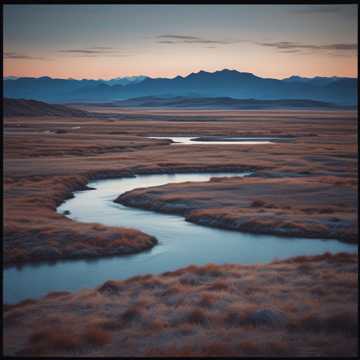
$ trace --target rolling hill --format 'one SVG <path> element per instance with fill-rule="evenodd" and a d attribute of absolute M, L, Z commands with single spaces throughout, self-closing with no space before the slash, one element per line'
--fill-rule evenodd
<path fill-rule="evenodd" d="M 86 117 L 91 116 L 91 113 L 81 110 L 76 109 L 61 105 L 48 104 L 48 103 L 33 100 L 19 99 L 15 99 L 5 98 L 3 101 L 3 112 L 4 116 L 10 117 L 21 116 L 49 116 Z"/>
<path fill-rule="evenodd" d="M 100 106 L 117 107 L 122 107 L 126 108 L 131 107 L 167 108 L 212 109 L 325 109 L 332 110 L 330 109 L 348 108 L 331 103 L 319 101 L 299 99 L 260 100 L 254 99 L 236 99 L 228 97 L 210 97 L 206 98 L 200 97 L 148 97 L 140 97 L 107 103 L 101 103 Z"/>

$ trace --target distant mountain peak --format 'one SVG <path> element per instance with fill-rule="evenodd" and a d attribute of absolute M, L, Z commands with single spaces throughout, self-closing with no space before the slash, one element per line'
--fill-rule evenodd
<path fill-rule="evenodd" d="M 216 71 L 216 72 L 231 73 L 241 73 L 241 72 L 237 70 L 224 68 L 224 69 Z"/>
<path fill-rule="evenodd" d="M 201 70 L 185 76 L 178 76 L 171 78 L 153 78 L 140 76 L 117 78 L 110 80 L 84 80 L 53 79 L 49 77 L 33 78 L 22 78 L 15 80 L 4 80 L 4 92 L 6 96 L 16 98 L 30 98 L 43 101 L 55 102 L 84 101 L 93 101 L 104 102 L 144 96 L 188 96 L 193 93 L 197 97 L 230 97 L 240 99 L 272 100 L 281 99 L 305 99 L 353 105 L 357 103 L 357 78 L 325 77 L 318 77 L 308 78 L 295 75 L 283 80 L 259 77 L 249 72 L 242 72 L 235 69 L 225 69 L 212 72 Z"/>

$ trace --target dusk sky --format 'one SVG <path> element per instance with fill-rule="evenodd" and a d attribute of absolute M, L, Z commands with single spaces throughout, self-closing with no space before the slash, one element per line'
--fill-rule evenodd
<path fill-rule="evenodd" d="M 47 76 L 65 78 L 109 79 L 122 76 L 145 75 L 153 77 L 172 77 L 202 70 L 214 71 L 226 68 L 253 73 L 261 77 L 284 78 L 292 75 L 309 76 L 346 76 L 357 77 L 357 5 L 147 5 L 4 5 L 4 76 Z"/>

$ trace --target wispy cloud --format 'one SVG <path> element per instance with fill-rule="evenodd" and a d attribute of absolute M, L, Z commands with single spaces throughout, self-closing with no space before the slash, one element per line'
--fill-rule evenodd
<path fill-rule="evenodd" d="M 322 44 L 318 45 L 312 44 L 307 44 L 295 42 L 280 41 L 282 42 L 257 42 L 256 44 L 261 46 L 270 47 L 281 50 L 303 50 L 321 51 L 325 50 L 344 51 L 356 51 L 358 47 L 357 44 L 349 43 L 344 43 Z"/>
<path fill-rule="evenodd" d="M 303 8 L 298 8 L 294 7 L 293 9 L 289 10 L 290 13 L 295 14 L 303 15 L 314 14 L 326 14 L 339 13 L 343 11 L 344 7 L 343 6 L 333 5 L 309 5 Z"/>
<path fill-rule="evenodd" d="M 158 38 L 172 39 L 181 40 L 197 40 L 201 38 L 195 36 L 177 35 L 159 35 Z"/>
<path fill-rule="evenodd" d="M 114 50 L 114 48 L 110 47 L 99 46 L 95 46 L 89 49 L 102 50 Z"/>
<path fill-rule="evenodd" d="M 206 44 L 223 45 L 232 44 L 240 42 L 239 40 L 230 40 L 220 39 L 222 40 L 216 39 L 209 39 L 201 37 L 195 36 L 184 35 L 172 34 L 163 34 L 165 35 L 160 35 L 156 37 L 159 40 L 156 42 L 163 44 L 179 44 L 183 43 L 188 44 Z"/>
<path fill-rule="evenodd" d="M 64 50 L 59 50 L 58 52 L 64 53 L 79 54 L 101 54 L 104 52 L 99 50 L 95 50 L 77 49 L 66 49 Z"/>
<path fill-rule="evenodd" d="M 117 56 L 115 57 L 124 56 L 129 56 L 129 54 L 126 54 L 119 50 L 111 47 L 96 46 L 87 48 L 67 49 L 63 49 L 56 51 L 60 53 L 72 54 L 75 56 L 87 57 L 104 56 Z"/>
<path fill-rule="evenodd" d="M 358 49 L 357 44 L 351 43 L 312 44 L 287 41 L 274 41 L 276 42 L 266 41 L 258 42 L 250 40 L 239 39 L 235 40 L 221 39 L 212 39 L 190 35 L 168 34 L 156 35 L 157 43 L 170 45 L 185 44 L 203 44 L 207 48 L 215 48 L 219 45 L 224 45 L 240 43 L 248 43 L 276 49 L 281 53 L 289 53 L 287 54 L 295 53 L 303 55 L 318 52 L 323 52 L 327 51 L 329 55 L 334 55 L 340 53 L 345 53 L 350 54 Z M 319 11 L 319 9 L 311 9 L 308 11 Z M 302 10 L 307 11 L 307 8 Z"/>
<path fill-rule="evenodd" d="M 281 53 L 298 53 L 301 51 L 298 49 L 292 49 L 286 50 L 287 49 L 283 50 L 280 50 Z"/>
<path fill-rule="evenodd" d="M 4 58 L 7 59 L 13 59 L 30 60 L 49 60 L 43 57 L 37 57 L 29 55 L 23 53 L 11 52 L 4 52 Z"/>
<path fill-rule="evenodd" d="M 293 16 L 306 17 L 304 16 L 317 17 L 327 17 L 331 16 L 346 19 L 349 21 L 357 22 L 357 13 L 356 4 L 346 4 L 342 5 L 334 4 L 328 4 L 326 5 L 309 5 L 302 7 L 294 7 L 287 12 Z"/>

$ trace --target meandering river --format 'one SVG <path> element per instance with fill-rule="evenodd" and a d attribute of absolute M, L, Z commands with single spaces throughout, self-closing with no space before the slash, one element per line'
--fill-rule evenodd
<path fill-rule="evenodd" d="M 110 279 L 123 279 L 149 273 L 156 274 L 193 264 L 199 265 L 209 263 L 237 263 L 246 264 L 263 263 L 298 255 L 312 255 L 327 252 L 357 252 L 357 246 L 343 243 L 336 240 L 306 239 L 298 238 L 283 238 L 265 235 L 255 235 L 206 227 L 186 222 L 183 217 L 131 208 L 112 202 L 116 197 L 125 192 L 136 188 L 162 185 L 168 183 L 191 181 L 207 181 L 212 177 L 235 176 L 244 176 L 250 173 L 197 173 L 195 174 L 181 174 L 141 175 L 131 178 L 126 178 L 92 181 L 88 185 L 96 190 L 76 191 L 73 198 L 66 201 L 58 208 L 58 212 L 70 211 L 69 217 L 75 221 L 84 222 L 96 222 L 106 225 L 136 228 L 157 238 L 160 242 L 153 249 L 134 255 L 93 260 L 72 260 L 27 265 L 20 268 L 12 267 L 4 270 L 4 302 L 13 303 L 28 298 L 37 298 L 53 291 L 73 291 L 97 286 Z"/>

